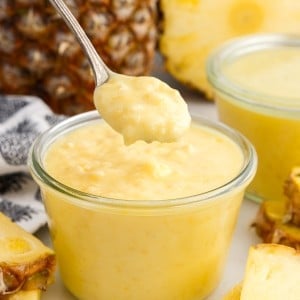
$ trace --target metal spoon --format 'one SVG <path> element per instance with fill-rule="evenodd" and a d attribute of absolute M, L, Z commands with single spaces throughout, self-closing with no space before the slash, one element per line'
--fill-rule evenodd
<path fill-rule="evenodd" d="M 113 72 L 109 69 L 100 57 L 91 42 L 82 28 L 63 0 L 50 0 L 51 3 L 64 20 L 77 39 L 89 60 L 91 66 L 93 71 L 96 87 L 101 85 L 108 80 L 110 76 Z"/>

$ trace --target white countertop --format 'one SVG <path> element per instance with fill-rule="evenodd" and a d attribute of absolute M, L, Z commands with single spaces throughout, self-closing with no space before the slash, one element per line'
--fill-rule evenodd
<path fill-rule="evenodd" d="M 255 203 L 244 199 L 241 209 L 236 229 L 234 235 L 227 261 L 226 267 L 221 281 L 218 287 L 214 292 L 207 300 L 220 300 L 227 291 L 242 280 L 248 251 L 250 246 L 259 242 L 260 242 L 251 225 L 254 219 L 258 209 L 258 205 Z M 189 105 L 190 112 L 194 114 L 199 114 L 213 120 L 217 120 L 217 115 L 214 103 L 202 99 L 200 94 L 189 90 L 185 88 L 172 79 L 171 77 L 162 71 L 162 64 L 158 63 L 154 70 L 153 74 L 167 82 L 172 86 L 179 89 Z M 63 286 L 58 273 L 56 282 L 42 296 L 42 300 L 74 300 L 75 298 L 70 295 Z M 43 227 L 36 234 L 42 241 L 49 245 L 51 244 L 47 227 Z M 220 228 L 220 234 L 222 234 L 222 228 Z"/>

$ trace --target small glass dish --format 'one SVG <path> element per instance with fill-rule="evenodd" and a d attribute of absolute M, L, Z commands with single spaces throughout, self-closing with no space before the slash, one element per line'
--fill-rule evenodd
<path fill-rule="evenodd" d="M 265 200 L 277 200 L 282 201 L 284 197 L 283 186 L 293 166 L 300 164 L 300 36 L 277 34 L 259 34 L 246 36 L 229 41 L 212 53 L 207 62 L 207 77 L 213 88 L 219 119 L 230 126 L 238 130 L 250 140 L 256 149 L 258 156 L 258 169 L 255 177 L 247 190 L 247 197 L 258 202 Z"/>

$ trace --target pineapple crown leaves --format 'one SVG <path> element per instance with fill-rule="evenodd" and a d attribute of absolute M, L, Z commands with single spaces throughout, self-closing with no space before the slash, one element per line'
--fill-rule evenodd
<path fill-rule="evenodd" d="M 20 191 L 23 187 L 23 186 L 27 184 L 29 180 L 32 180 L 29 174 L 22 172 L 16 172 L 18 173 L 14 173 L 0 176 L 0 195 L 3 194 L 10 192 L 16 192 Z"/>
<path fill-rule="evenodd" d="M 19 222 L 23 220 L 27 220 L 32 219 L 32 215 L 37 213 L 34 209 L 29 206 L 24 206 L 17 204 L 5 199 L 3 199 L 0 203 L 0 211 L 7 216 L 14 222 Z"/>
<path fill-rule="evenodd" d="M 19 99 L 8 99 L 8 98 L 4 96 L 0 96 L 1 107 L 0 114 L 0 123 L 2 123 L 4 122 L 18 111 L 24 107 L 29 104 L 27 101 Z"/>

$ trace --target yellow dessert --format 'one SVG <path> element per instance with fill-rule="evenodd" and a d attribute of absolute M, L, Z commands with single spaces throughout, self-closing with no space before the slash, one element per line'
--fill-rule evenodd
<path fill-rule="evenodd" d="M 300 62 L 299 49 L 295 48 L 283 48 L 262 50 L 243 55 L 237 59 L 232 63 L 227 65 L 223 70 L 225 75 L 232 81 L 246 89 L 270 96 L 285 98 L 294 98 L 295 103 L 299 103 L 300 87 Z M 263 100 L 266 103 L 275 104 L 273 99 L 270 97 Z"/>
<path fill-rule="evenodd" d="M 57 254 L 61 276 L 66 286 L 77 298 L 85 300 L 116 299 L 128 300 L 179 299 L 184 300 L 203 299 L 215 288 L 220 278 L 245 189 L 255 172 L 256 160 L 251 146 L 238 135 L 222 127 L 214 126 L 208 121 L 196 121 L 178 142 L 168 143 L 138 141 L 128 146 L 124 145 L 122 136 L 98 118 L 98 113 L 92 112 L 69 120 L 46 133 L 36 142 L 41 148 L 33 147 L 31 166 L 35 178 L 40 185 L 46 206 L 53 243 Z M 43 155 L 37 157 L 36 149 Z"/>
<path fill-rule="evenodd" d="M 154 77 L 146 76 L 135 77 L 115 74 L 104 84 L 96 88 L 94 94 L 94 102 L 97 109 L 102 117 L 110 126 L 123 135 L 125 143 L 129 144 L 139 140 L 143 140 L 149 142 L 155 141 L 168 142 L 173 142 L 179 139 L 188 129 L 191 123 L 191 119 L 186 102 L 183 99 L 178 91 L 172 88 L 162 81 Z"/>
<path fill-rule="evenodd" d="M 49 174 L 67 186 L 92 194 L 110 198 L 136 200 L 148 200 L 171 199 L 196 195 L 212 190 L 233 179 L 240 171 L 243 161 L 242 153 L 238 146 L 227 138 L 216 132 L 194 125 L 178 143 L 164 143 L 154 142 L 150 144 L 140 141 L 128 146 L 124 145 L 122 136 L 113 131 L 105 122 L 101 122 L 96 125 L 88 126 L 72 132 L 56 142 L 48 151 L 45 160 L 45 167 Z"/>
<path fill-rule="evenodd" d="M 262 36 L 242 40 L 232 44 L 236 46 L 236 55 L 234 51 L 221 63 L 214 69 L 220 68 L 220 73 L 215 74 L 215 80 L 211 74 L 210 80 L 216 89 L 216 100 L 220 119 L 224 122 L 242 132 L 255 146 L 258 156 L 258 169 L 255 177 L 248 189 L 250 197 L 256 200 L 283 200 L 282 184 L 287 177 L 292 167 L 300 163 L 300 52 L 299 47 L 286 46 L 289 41 L 293 45 L 297 40 L 290 40 L 278 37 Z M 229 51 L 229 45 L 224 52 Z M 280 40 L 284 41 L 281 46 Z"/>

